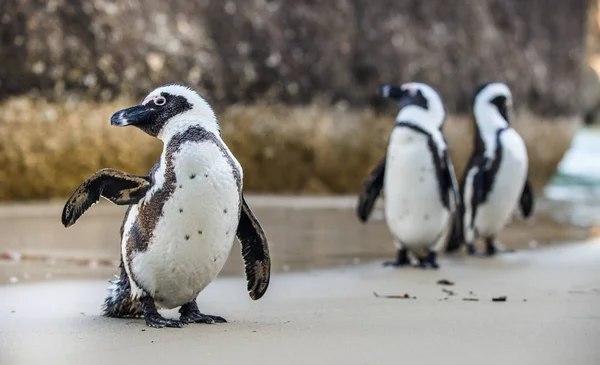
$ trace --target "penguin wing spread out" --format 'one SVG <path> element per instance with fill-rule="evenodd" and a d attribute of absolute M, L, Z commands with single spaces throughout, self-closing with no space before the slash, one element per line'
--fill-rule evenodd
<path fill-rule="evenodd" d="M 384 181 L 386 161 L 386 157 L 384 157 L 376 166 L 363 185 L 357 208 L 357 215 L 362 222 L 366 222 L 370 215 L 377 199 L 380 194 L 383 187 Z"/>
<path fill-rule="evenodd" d="M 241 244 L 246 276 L 248 282 L 247 287 L 251 299 L 256 300 L 260 299 L 266 291 L 269 284 L 270 276 L 270 259 L 267 238 L 259 222 L 247 204 L 242 193 L 242 209 L 239 223 L 236 235 Z"/>
<path fill-rule="evenodd" d="M 117 170 L 108 168 L 100 170 L 93 174 L 81 183 L 72 194 L 64 206 L 61 219 L 64 226 L 68 227 L 74 224 L 92 205 L 96 203 L 103 197 L 112 202 L 118 205 L 131 205 L 136 203 L 143 197 L 150 187 L 151 180 L 149 176 L 139 176 L 133 175 Z"/>
<path fill-rule="evenodd" d="M 520 204 L 522 214 L 526 218 L 530 217 L 533 212 L 534 206 L 534 197 L 533 190 L 529 181 L 527 180 L 525 183 L 522 194 L 521 195 L 519 204 Z"/>

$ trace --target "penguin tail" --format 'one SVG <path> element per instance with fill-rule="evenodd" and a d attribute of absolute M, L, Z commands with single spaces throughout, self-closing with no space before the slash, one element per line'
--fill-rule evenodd
<path fill-rule="evenodd" d="M 144 315 L 139 300 L 134 300 L 131 294 L 131 289 L 128 277 L 124 269 L 122 268 L 121 276 L 117 277 L 116 275 L 114 280 L 108 280 L 111 285 L 108 289 L 109 294 L 105 299 L 102 309 L 102 315 L 108 317 L 140 317 Z"/>

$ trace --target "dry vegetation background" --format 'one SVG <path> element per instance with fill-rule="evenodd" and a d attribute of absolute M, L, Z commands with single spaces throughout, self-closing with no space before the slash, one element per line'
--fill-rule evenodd
<path fill-rule="evenodd" d="M 550 177 L 568 145 L 579 120 L 583 67 L 586 57 L 586 18 L 596 10 L 586 0 L 469 0 L 461 1 L 379 0 L 294 1 L 290 0 L 179 0 L 175 1 L 137 0 L 50 1 L 6 0 L 0 2 L 0 161 L 0 200 L 65 197 L 81 180 L 103 166 L 117 168 L 134 173 L 146 173 L 160 152 L 160 143 L 133 128 L 110 128 L 109 117 L 114 111 L 138 102 L 151 89 L 167 82 L 180 82 L 194 87 L 214 105 L 224 130 L 224 138 L 244 167 L 247 191 L 278 193 L 355 193 L 372 166 L 383 156 L 396 107 L 375 97 L 375 88 L 382 82 L 425 81 L 437 88 L 444 99 L 449 115 L 445 128 L 457 169 L 461 171 L 471 144 L 469 106 L 474 88 L 483 81 L 498 80 L 508 83 L 515 94 L 515 126 L 525 137 L 532 162 L 532 176 L 538 188 Z"/>

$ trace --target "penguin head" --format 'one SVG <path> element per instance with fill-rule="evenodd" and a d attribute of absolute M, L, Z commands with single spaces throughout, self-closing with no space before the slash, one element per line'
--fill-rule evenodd
<path fill-rule="evenodd" d="M 473 110 L 476 122 L 480 128 L 487 129 L 493 128 L 496 129 L 509 127 L 509 121 L 508 110 L 512 103 L 512 94 L 509 88 L 506 84 L 498 82 L 481 84 L 475 92 L 473 103 Z"/>
<path fill-rule="evenodd" d="M 213 110 L 210 106 L 198 93 L 186 86 L 173 84 L 169 84 L 157 88 L 148 94 L 140 104 L 118 111 L 111 116 L 111 125 L 118 126 L 135 126 L 150 135 L 166 141 L 172 136 L 192 126 L 200 126 L 220 136 L 220 128 Z"/>
<path fill-rule="evenodd" d="M 406 120 L 421 124 L 425 123 L 436 128 L 441 128 L 443 124 L 445 116 L 445 111 L 440 95 L 430 86 L 423 83 L 412 82 L 403 84 L 400 86 L 388 84 L 381 85 L 379 91 L 382 97 L 391 99 L 398 103 L 400 107 L 400 111 L 396 119 L 397 121 Z"/>

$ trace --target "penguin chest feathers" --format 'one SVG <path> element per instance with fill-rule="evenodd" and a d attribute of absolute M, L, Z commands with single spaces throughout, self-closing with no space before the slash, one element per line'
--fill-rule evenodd
<path fill-rule="evenodd" d="M 527 178 L 528 164 L 528 160 L 526 148 L 522 139 L 515 130 L 511 128 L 501 133 L 499 138 L 500 148 L 497 149 L 501 153 L 494 158 L 500 159 L 499 166 L 491 185 L 491 189 L 488 195 L 487 201 L 479 207 L 475 223 L 478 230 L 481 235 L 492 235 L 499 231 L 508 221 L 517 204 Z"/>
<path fill-rule="evenodd" d="M 124 234 L 123 241 L 128 246 L 125 258 L 129 258 L 129 271 L 134 285 L 153 296 L 157 304 L 165 308 L 173 308 L 193 300 L 218 274 L 226 261 L 236 235 L 241 205 L 242 172 L 240 166 L 220 139 L 213 135 L 211 139 L 199 141 L 184 141 L 166 146 L 153 179 L 156 183 L 143 200 L 131 210 L 126 222 L 126 228 L 142 230 L 149 229 L 147 212 L 161 213 L 155 219 L 153 230 L 141 236 L 149 238 L 145 250 L 136 250 L 127 241 L 131 235 Z"/>
<path fill-rule="evenodd" d="M 437 144 L 430 144 L 428 135 L 403 127 L 396 127 L 392 132 L 388 148 L 384 186 L 386 213 L 386 219 L 392 234 L 404 244 L 408 246 L 416 246 L 429 245 L 434 242 L 445 227 L 450 216 L 439 196 L 439 183 L 434 162 L 434 154 L 439 153 Z"/>

